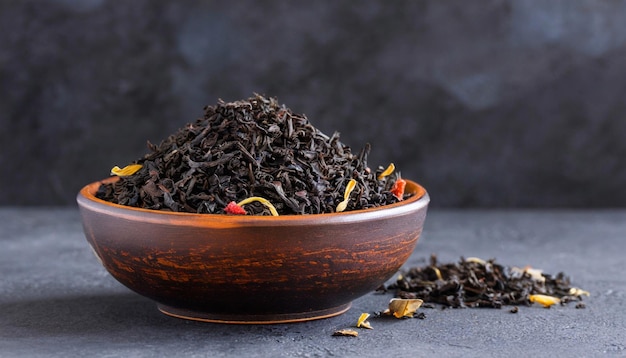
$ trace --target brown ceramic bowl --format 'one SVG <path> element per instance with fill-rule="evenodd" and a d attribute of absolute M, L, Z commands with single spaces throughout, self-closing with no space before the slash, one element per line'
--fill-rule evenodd
<path fill-rule="evenodd" d="M 374 290 L 392 276 L 411 255 L 422 231 L 430 198 L 424 188 L 412 181 L 407 181 L 406 191 L 415 195 L 399 203 L 373 209 L 327 214 L 271 217 L 176 213 L 127 207 L 97 199 L 94 195 L 101 181 L 85 186 L 77 196 L 86 237 L 103 265 L 113 277 L 132 290 L 157 302 L 159 310 L 171 316 L 204 321 L 235 323 L 270 323 L 302 321 L 334 316 L 347 311 L 353 300 Z M 101 182 L 114 182 L 118 178 L 109 178 Z"/>

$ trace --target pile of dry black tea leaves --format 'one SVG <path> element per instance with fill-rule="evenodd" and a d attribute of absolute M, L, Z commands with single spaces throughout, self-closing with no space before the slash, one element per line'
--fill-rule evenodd
<path fill-rule="evenodd" d="M 339 140 L 339 133 L 328 136 L 315 128 L 303 114 L 294 113 L 275 99 L 255 94 L 250 99 L 227 103 L 221 100 L 214 106 L 207 106 L 203 117 L 185 126 L 157 145 L 148 142 L 149 153 L 124 169 L 116 168 L 111 172 L 121 178 L 114 183 L 102 184 L 96 194 L 98 198 L 121 205 L 174 212 L 269 215 L 314 214 L 363 209 L 387 205 L 405 199 L 404 188 L 405 182 L 392 164 L 385 168 L 369 169 L 367 162 L 370 147 L 367 143 L 362 150 L 355 154 Z"/>
<path fill-rule="evenodd" d="M 478 307 L 497 308 L 504 306 L 516 306 L 509 311 L 516 314 L 518 305 L 527 306 L 535 303 L 548 308 L 555 304 L 566 305 L 570 302 L 576 302 L 576 308 L 586 308 L 581 297 L 589 296 L 589 292 L 571 286 L 569 277 L 561 272 L 554 276 L 530 267 L 521 268 L 504 266 L 495 262 L 495 259 L 485 260 L 478 258 L 461 258 L 458 263 L 439 264 L 436 255 L 431 255 L 429 264 L 422 267 L 412 267 L 398 277 L 397 281 L 382 289 L 393 291 L 398 298 L 422 299 L 427 307 L 435 307 L 431 304 L 439 304 L 443 307 L 462 308 L 474 308 Z"/>

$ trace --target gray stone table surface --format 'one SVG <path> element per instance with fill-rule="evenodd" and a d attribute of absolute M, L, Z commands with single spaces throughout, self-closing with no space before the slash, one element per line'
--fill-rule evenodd
<path fill-rule="evenodd" d="M 423 235 L 405 268 L 424 264 L 431 253 L 437 254 L 441 262 L 455 262 L 462 256 L 493 258 L 507 266 L 531 266 L 541 268 L 547 273 L 565 272 L 575 285 L 591 292 L 584 309 L 576 309 L 573 304 L 545 309 L 537 306 L 521 307 L 516 315 L 507 309 L 421 309 L 426 319 L 410 319 L 370 318 L 374 330 L 360 330 L 359 337 L 332 337 L 334 330 L 352 327 L 361 312 L 375 313 L 385 308 L 392 295 L 372 293 L 354 301 L 348 313 L 333 318 L 294 324 L 268 325 L 226 325 L 195 322 L 168 317 L 158 312 L 154 303 L 132 292 L 115 281 L 97 262 L 84 238 L 78 211 L 70 208 L 1 208 L 0 216 L 0 357 L 93 357 L 229 357 L 335 357 L 516 356 L 549 355 L 559 357 L 610 356 L 626 356 L 626 242 L 626 210 L 594 211 L 452 211 L 434 210 L 429 213 Z"/>

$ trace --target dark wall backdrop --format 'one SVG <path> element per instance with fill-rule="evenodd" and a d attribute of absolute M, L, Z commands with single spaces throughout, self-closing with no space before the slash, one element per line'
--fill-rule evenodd
<path fill-rule="evenodd" d="M 405 177 L 420 181 L 431 192 L 433 207 L 616 207 L 626 203 L 626 1 L 438 1 L 111 1 L 102 0 L 0 1 L 0 205 L 74 205 L 74 197 L 82 185 L 107 176 L 112 165 L 123 165 L 144 155 L 146 139 L 156 142 L 201 115 L 204 105 L 250 97 L 255 92 L 273 96 L 296 112 L 305 113 L 315 126 L 330 134 L 336 129 L 356 152 L 366 142 L 372 143 L 371 166 L 395 163 Z"/>

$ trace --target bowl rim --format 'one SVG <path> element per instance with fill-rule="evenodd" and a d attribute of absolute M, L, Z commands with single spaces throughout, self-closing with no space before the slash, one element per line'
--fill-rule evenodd
<path fill-rule="evenodd" d="M 286 226 L 320 224 L 361 222 L 376 219 L 385 219 L 403 215 L 420 210 L 428 205 L 430 201 L 429 195 L 425 188 L 416 182 L 406 179 L 406 190 L 413 190 L 415 194 L 409 198 L 399 202 L 372 208 L 348 211 L 339 213 L 327 213 L 300 215 L 293 214 L 276 216 L 233 215 L 163 211 L 127 206 L 106 201 L 96 197 L 95 193 L 101 184 L 117 182 L 119 177 L 113 176 L 85 185 L 78 193 L 76 199 L 80 209 L 85 209 L 109 215 L 133 219 L 153 223 L 162 223 L 186 225 L 193 221 L 195 226 L 205 224 L 211 226 L 218 222 L 220 227 L 263 226 Z"/>

